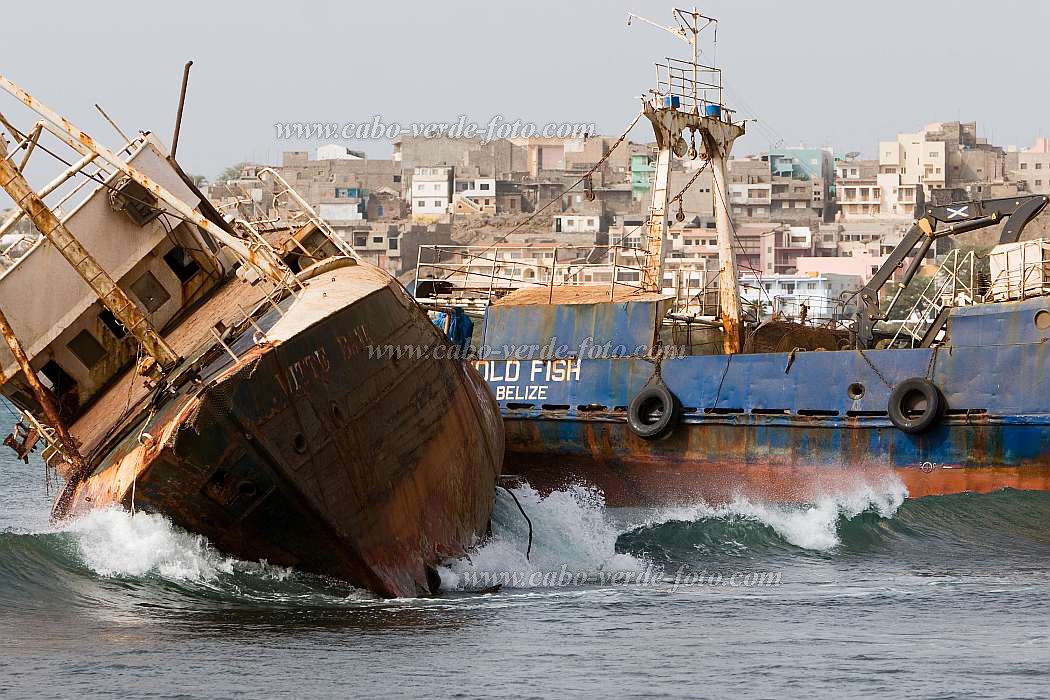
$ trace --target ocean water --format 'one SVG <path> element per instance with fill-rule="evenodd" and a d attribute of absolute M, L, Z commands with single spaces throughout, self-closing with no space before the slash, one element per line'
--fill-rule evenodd
<path fill-rule="evenodd" d="M 445 592 L 436 598 L 385 601 L 336 581 L 267 565 L 233 560 L 157 515 L 110 510 L 53 529 L 47 522 L 49 503 L 39 465 L 23 465 L 3 456 L 0 465 L 0 697 L 127 697 L 575 697 L 591 694 L 657 697 L 712 697 L 738 693 L 753 697 L 1045 697 L 1050 691 L 1050 494 L 1011 491 L 914 500 L 898 482 L 862 483 L 803 507 L 748 501 L 662 510 L 606 509 L 600 493 L 581 487 L 542 496 L 525 484 L 514 491 L 534 526 L 531 554 L 527 525 L 508 494 L 498 496 L 491 540 L 440 570 Z M 502 582 L 497 594 L 480 590 Z"/>

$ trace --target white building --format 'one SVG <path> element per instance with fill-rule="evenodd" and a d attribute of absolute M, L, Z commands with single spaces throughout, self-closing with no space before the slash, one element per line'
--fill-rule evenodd
<path fill-rule="evenodd" d="M 799 318 L 802 305 L 807 306 L 807 319 L 848 319 L 857 311 L 854 303 L 841 303 L 844 293 L 858 290 L 862 285 L 861 276 L 827 273 L 800 273 L 796 274 L 752 275 L 742 275 L 740 281 L 740 293 L 743 304 L 760 310 L 760 316 L 766 319 L 777 313 L 792 319 Z"/>
<path fill-rule="evenodd" d="M 316 151 L 316 161 L 333 160 L 362 160 L 366 157 L 364 153 L 357 151 L 353 151 L 347 147 L 335 144 L 330 144 L 319 146 Z"/>
<path fill-rule="evenodd" d="M 454 168 L 450 166 L 427 166 L 414 168 L 411 186 L 411 203 L 413 220 L 419 222 L 433 222 L 447 220 L 453 196 Z"/>
<path fill-rule="evenodd" d="M 474 177 L 472 178 L 455 178 L 455 184 L 454 201 L 456 205 L 456 213 L 486 213 L 493 214 L 497 213 L 496 198 L 496 179 L 489 177 Z"/>
<path fill-rule="evenodd" d="M 596 233 L 600 231 L 601 227 L 601 217 L 596 214 L 582 214 L 568 212 L 554 215 L 552 223 L 552 231 L 559 233 Z"/>

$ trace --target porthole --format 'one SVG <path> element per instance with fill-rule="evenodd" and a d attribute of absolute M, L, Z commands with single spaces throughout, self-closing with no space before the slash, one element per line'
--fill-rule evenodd
<path fill-rule="evenodd" d="M 1034 319 L 1035 324 L 1038 329 L 1044 331 L 1050 330 L 1050 311 L 1044 309 L 1037 312 Z"/>

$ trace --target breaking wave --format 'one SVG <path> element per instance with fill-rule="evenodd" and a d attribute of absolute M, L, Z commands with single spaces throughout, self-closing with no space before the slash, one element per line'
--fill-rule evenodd
<path fill-rule="evenodd" d="M 600 584 L 618 580 L 626 582 L 655 583 L 671 578 L 669 565 L 705 566 L 704 555 L 749 552 L 763 554 L 804 550 L 827 552 L 841 545 L 840 528 L 861 514 L 872 513 L 881 519 L 891 518 L 905 501 L 906 489 L 897 479 L 877 486 L 863 485 L 850 492 L 825 496 L 814 503 L 799 506 L 764 503 L 740 497 L 724 505 L 699 504 L 656 511 L 636 511 L 614 515 L 607 510 L 601 492 L 580 486 L 542 496 L 526 483 L 513 492 L 534 525 L 532 557 L 526 558 L 528 526 L 511 498 L 501 493 L 496 502 L 493 537 L 469 555 L 440 569 L 444 590 L 476 590 L 497 585 L 512 588 L 544 588 L 574 584 Z"/>
<path fill-rule="evenodd" d="M 548 587 L 568 573 L 569 580 L 579 584 L 597 582 L 617 574 L 624 576 L 644 574 L 649 563 L 644 554 L 636 555 L 617 551 L 617 539 L 623 531 L 608 515 L 602 494 L 596 489 L 580 486 L 542 496 L 530 486 L 526 484 L 514 489 L 514 494 L 533 525 L 532 552 L 528 555 L 529 526 L 512 498 L 502 491 L 498 493 L 493 515 L 493 536 L 468 556 L 449 563 L 439 569 L 443 590 L 474 590 L 496 585 L 513 588 L 533 588 Z"/>
<path fill-rule="evenodd" d="M 0 533 L 0 606 L 44 603 L 72 607 L 125 603 L 129 594 L 141 604 L 162 608 L 191 598 L 219 604 L 272 607 L 305 605 L 328 606 L 374 598 L 346 583 L 260 562 L 245 562 L 221 554 L 203 537 L 185 532 L 160 515 L 139 512 L 134 514 L 115 508 L 95 511 L 49 532 L 21 533 L 8 530 Z"/>
<path fill-rule="evenodd" d="M 785 565 L 844 557 L 864 561 L 876 556 L 920 563 L 933 552 L 945 561 L 981 554 L 982 562 L 1020 553 L 1032 561 L 1050 556 L 1050 533 L 1045 526 L 1050 509 L 1050 493 L 1008 491 L 908 500 L 901 484 L 892 482 L 825 496 L 805 505 L 786 505 L 739 498 L 724 504 L 697 503 L 687 507 L 657 510 L 607 508 L 600 491 L 580 486 L 544 495 L 526 484 L 513 491 L 533 525 L 532 551 L 528 557 L 529 527 L 510 494 L 499 492 L 494 509 L 492 535 L 465 557 L 446 563 L 439 571 L 445 592 L 474 592 L 496 584 L 515 590 L 666 582 L 678 570 L 772 570 Z M 343 582 L 267 564 L 244 562 L 224 555 L 199 536 L 185 532 L 160 515 L 112 510 L 94 512 L 61 528 L 35 532 L 0 530 L 0 608 L 68 607 L 173 610 L 263 610 L 312 608 L 337 610 L 378 603 L 376 598 Z"/>

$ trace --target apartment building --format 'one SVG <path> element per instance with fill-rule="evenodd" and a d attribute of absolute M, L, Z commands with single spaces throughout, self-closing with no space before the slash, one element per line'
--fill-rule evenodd
<path fill-rule="evenodd" d="M 447 221 L 450 213 L 453 195 L 455 169 L 450 166 L 424 166 L 414 168 L 411 183 L 411 196 L 410 203 L 413 222 L 436 222 Z"/>
<path fill-rule="evenodd" d="M 481 140 L 477 138 L 451 138 L 444 136 L 424 137 L 405 136 L 394 141 L 393 146 L 392 162 L 400 178 L 404 183 L 403 192 L 406 199 L 415 192 L 412 182 L 416 170 L 421 167 L 444 166 L 454 167 L 467 165 L 470 152 L 482 148 Z"/>
<path fill-rule="evenodd" d="M 1043 138 L 1038 138 L 1032 146 L 1025 149 L 1008 151 L 1005 155 L 1005 162 L 1006 180 L 1016 184 L 1019 192 L 1037 194 L 1050 195 L 1050 140 Z"/>
<path fill-rule="evenodd" d="M 844 221 L 878 218 L 882 213 L 881 188 L 878 181 L 879 160 L 844 160 L 836 163 L 836 198 L 839 216 Z"/>
<path fill-rule="evenodd" d="M 1003 149 L 977 136 L 976 122 L 938 122 L 926 126 L 918 133 L 898 135 L 896 141 L 879 142 L 879 182 L 881 189 L 881 215 L 905 218 L 919 216 L 927 202 L 940 204 L 973 197 L 985 197 L 995 189 L 1006 192 L 1006 154 Z"/>
<path fill-rule="evenodd" d="M 771 195 L 771 176 L 768 159 L 749 157 L 747 158 L 735 158 L 728 161 L 728 186 L 731 210 L 735 220 L 745 221 L 750 220 L 768 220 L 770 215 Z"/>

